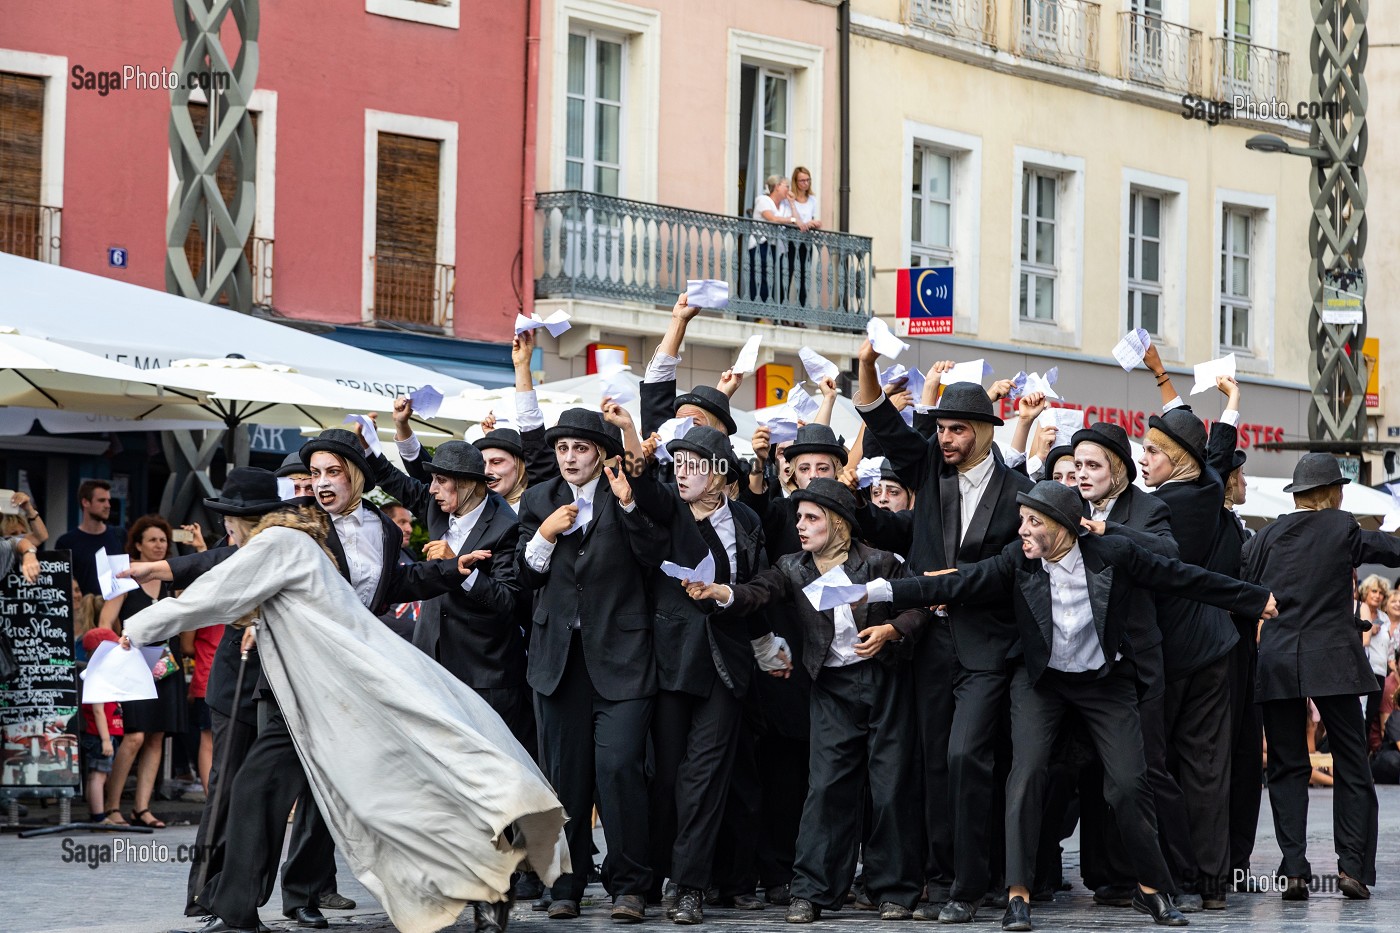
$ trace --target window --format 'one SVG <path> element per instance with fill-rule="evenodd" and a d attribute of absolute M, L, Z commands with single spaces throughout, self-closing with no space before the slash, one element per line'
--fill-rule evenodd
<path fill-rule="evenodd" d="M 1130 198 L 1128 218 L 1128 289 L 1127 300 L 1128 314 L 1127 329 L 1143 328 L 1156 338 L 1162 334 L 1161 317 L 1163 293 L 1162 270 L 1163 263 L 1162 246 L 1163 197 L 1157 193 L 1134 190 Z"/>
<path fill-rule="evenodd" d="M 40 201 L 42 182 L 42 151 L 44 120 L 45 79 L 40 76 L 0 73 L 0 251 L 39 260 L 44 246 L 42 207 Z"/>
<path fill-rule="evenodd" d="M 458 29 L 460 22 L 460 0 L 365 0 L 366 13 L 447 28 Z"/>
<path fill-rule="evenodd" d="M 622 194 L 622 150 L 625 82 L 624 43 L 620 38 L 590 31 L 570 34 L 568 52 L 566 170 L 566 188 L 615 196 Z"/>
<path fill-rule="evenodd" d="M 1019 314 L 1022 320 L 1054 323 L 1056 319 L 1056 287 L 1059 274 L 1057 216 L 1058 176 L 1031 168 L 1024 168 L 1022 178 Z"/>
<path fill-rule="evenodd" d="M 389 133 L 378 134 L 375 246 L 376 273 L 374 303 L 376 318 L 428 324 L 434 319 L 434 281 L 436 273 L 440 159 L 441 141 Z"/>
<path fill-rule="evenodd" d="M 1250 44 L 1253 40 L 1252 18 L 1252 0 L 1224 0 L 1224 54 L 1227 62 L 1222 63 L 1228 89 L 1246 94 L 1251 86 L 1251 67 L 1252 63 Z"/>
<path fill-rule="evenodd" d="M 1222 212 L 1221 233 L 1220 326 L 1219 343 L 1222 348 L 1238 351 L 1248 351 L 1250 347 L 1250 318 L 1253 304 L 1251 283 L 1252 271 L 1252 241 L 1254 218 L 1251 212 L 1226 205 Z"/>
<path fill-rule="evenodd" d="M 912 151 L 910 211 L 910 264 L 914 267 L 947 266 L 953 264 L 953 197 L 952 184 L 953 162 L 952 156 L 926 146 L 916 144 Z"/>
<path fill-rule="evenodd" d="M 1162 0 L 1133 0 L 1131 13 L 1137 14 L 1131 20 L 1132 24 L 1130 73 L 1137 79 L 1161 83 L 1165 76 L 1162 17 Z"/>
<path fill-rule="evenodd" d="M 766 179 L 772 175 L 787 176 L 791 167 L 788 154 L 791 138 L 792 76 L 790 72 L 744 63 L 741 74 L 740 149 L 738 188 L 740 199 L 737 212 L 744 216 L 750 212 L 757 196 L 765 192 Z"/>

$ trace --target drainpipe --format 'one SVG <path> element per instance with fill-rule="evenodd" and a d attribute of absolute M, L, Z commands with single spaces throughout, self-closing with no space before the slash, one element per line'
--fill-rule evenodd
<path fill-rule="evenodd" d="M 848 232 L 849 218 L 850 174 L 850 0 L 842 0 L 838 14 L 839 71 L 839 116 L 838 120 L 839 148 L 838 228 L 842 232 Z"/>
<path fill-rule="evenodd" d="M 534 292 L 533 281 L 536 153 L 537 143 L 537 110 L 541 9 L 540 0 L 526 0 L 527 35 L 525 48 L 523 152 L 522 166 L 521 289 L 521 312 L 527 316 L 533 312 Z"/>

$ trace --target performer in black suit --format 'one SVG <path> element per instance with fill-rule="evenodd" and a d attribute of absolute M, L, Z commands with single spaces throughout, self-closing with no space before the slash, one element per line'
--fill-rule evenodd
<path fill-rule="evenodd" d="M 554 449 L 560 475 L 526 490 L 520 512 L 519 574 L 524 587 L 538 591 L 527 676 L 536 692 L 545 771 L 571 818 L 566 832 L 575 869 L 554 883 L 550 917 L 576 918 L 591 862 L 592 834 L 589 816 L 596 796 L 608 843 L 604 875 L 613 900 L 613 919 L 636 922 L 645 916 L 645 897 L 651 883 L 644 766 L 646 741 L 657 683 L 653 647 L 653 620 L 646 587 L 647 573 L 664 559 L 669 535 L 635 504 L 624 470 L 604 468 L 604 459 L 623 455 L 621 431 L 596 412 L 579 408 L 565 411 L 545 436 Z"/>
<path fill-rule="evenodd" d="M 933 842 L 951 815 L 954 876 L 947 904 L 937 906 L 936 878 L 930 877 L 930 903 L 917 909 L 916 917 L 948 923 L 970 922 L 1003 866 L 993 847 L 1000 844 L 1002 811 L 995 776 L 999 742 L 1004 742 L 1009 683 L 1008 660 L 1021 653 L 1008 593 L 978 607 L 961 607 L 934 619 L 926 636 L 914 647 L 915 699 L 924 766 L 925 832 Z M 1019 518 L 1015 495 L 1032 487 L 1027 476 L 1007 467 L 994 452 L 993 427 L 1002 423 L 981 385 L 959 382 L 945 388 L 936 411 L 937 432 L 929 441 L 907 425 L 882 392 L 875 366 L 877 355 L 867 340 L 860 349 L 860 389 L 855 405 L 901 480 L 916 493 L 913 515 L 867 509 L 862 518 L 878 520 L 863 527 L 867 539 L 879 548 L 906 553 L 916 574 L 990 557 L 1016 538 Z M 925 867 L 930 873 L 938 866 L 929 850 Z"/>
<path fill-rule="evenodd" d="M 922 608 L 895 613 L 887 606 L 836 606 L 820 610 L 812 586 L 821 577 L 842 585 L 863 584 L 876 577 L 898 577 L 911 573 L 895 555 L 872 549 L 852 539 L 856 502 L 850 490 L 835 480 L 818 478 L 794 494 L 803 552 L 788 556 L 746 585 L 692 586 L 692 597 L 717 599 L 720 605 L 744 613 L 776 600 L 794 604 L 801 621 L 805 668 L 812 681 L 811 704 L 812 738 L 811 779 L 804 804 L 788 923 L 810 923 L 843 905 L 854 877 L 866 786 L 873 806 L 869 842 L 865 848 L 865 885 L 884 920 L 909 919 L 919 896 L 922 855 L 917 800 L 913 794 L 916 747 L 911 711 L 908 656 L 902 644 L 918 639 L 928 617 Z"/>
<path fill-rule="evenodd" d="M 1138 890 L 1132 904 L 1160 924 L 1179 926 L 1187 923 L 1166 892 L 1173 881 L 1160 850 L 1139 725 L 1137 675 L 1131 664 L 1122 663 L 1124 650 L 1132 651 L 1124 629 L 1136 589 L 1145 588 L 1205 601 L 1263 619 L 1276 614 L 1272 597 L 1265 589 L 1160 556 L 1119 535 L 1087 534 L 1099 526 L 1083 518 L 1084 503 L 1077 490 L 1052 481 L 1042 481 L 1030 492 L 1016 495 L 1021 507 L 1020 544 L 1010 544 L 995 557 L 957 567 L 958 572 L 868 584 L 870 601 L 892 600 L 895 607 L 983 601 L 1010 591 L 1025 657 L 1014 667 L 1012 720 L 1014 756 L 1007 792 L 1007 872 L 1011 897 L 1003 922 L 1003 930 L 1030 931 L 1029 899 L 1050 753 L 1065 711 L 1077 708 L 1087 724 L 1105 768 L 1108 796 L 1133 857 Z"/>
<path fill-rule="evenodd" d="M 1367 742 L 1360 697 L 1375 690 L 1375 680 L 1363 650 L 1351 602 L 1354 568 L 1368 562 L 1400 567 L 1400 540 L 1390 534 L 1363 531 L 1351 514 L 1341 509 L 1342 486 L 1349 482 L 1341 473 L 1334 455 L 1310 452 L 1299 459 L 1288 487 L 1298 509 L 1270 523 L 1244 545 L 1244 578 L 1275 590 L 1279 605 L 1278 618 L 1259 627 L 1257 692 L 1268 749 L 1267 776 L 1276 834 L 1283 856 L 1279 872 L 1289 878 L 1283 899 L 1306 900 L 1312 871 L 1306 855 L 1308 795 L 1311 766 L 1306 743 L 1307 698 L 1311 698 L 1323 718 L 1334 763 L 1333 819 L 1340 888 L 1349 899 L 1368 899 L 1376 877 L 1378 804 L 1367 756 Z"/>

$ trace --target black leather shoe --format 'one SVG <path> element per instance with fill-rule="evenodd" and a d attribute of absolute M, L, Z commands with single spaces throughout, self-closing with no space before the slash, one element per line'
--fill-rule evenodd
<path fill-rule="evenodd" d="M 1286 901 L 1307 901 L 1310 893 L 1307 878 L 1297 876 L 1288 878 L 1287 883 L 1282 893 L 1282 899 Z"/>
<path fill-rule="evenodd" d="M 1202 906 L 1204 910 L 1224 910 L 1228 907 L 1226 894 L 1223 892 L 1213 892 L 1202 895 Z"/>
<path fill-rule="evenodd" d="M 1095 889 L 1093 901 L 1096 905 L 1126 908 L 1131 907 L 1133 898 L 1136 888 L 1132 886 L 1114 885 L 1104 885 Z"/>
<path fill-rule="evenodd" d="M 1033 929 L 1030 918 L 1030 908 L 1026 901 L 1020 895 L 1010 899 L 1002 920 L 1002 931 L 1029 931 Z"/>
<path fill-rule="evenodd" d="M 336 892 L 328 894 L 323 894 L 318 897 L 318 905 L 321 909 L 344 910 L 354 910 L 357 904 L 352 900 Z"/>
<path fill-rule="evenodd" d="M 912 913 L 913 920 L 937 922 L 942 906 L 941 902 L 929 901 L 917 906 Z"/>
<path fill-rule="evenodd" d="M 553 919 L 573 919 L 578 918 L 580 913 L 578 901 L 562 899 L 552 901 L 548 908 L 548 918 Z"/>
<path fill-rule="evenodd" d="M 1139 912 L 1149 914 L 1157 925 L 1182 926 L 1188 925 L 1189 921 L 1172 903 L 1172 898 L 1161 892 L 1147 894 L 1139 889 L 1133 898 L 1132 907 Z"/>
<path fill-rule="evenodd" d="M 1201 895 L 1192 893 L 1178 893 L 1171 896 L 1171 900 L 1177 910 L 1183 913 L 1200 912 L 1203 908 L 1203 898 Z"/>
<path fill-rule="evenodd" d="M 815 922 L 821 918 L 821 908 L 814 905 L 807 899 L 792 896 L 786 916 L 786 923 L 803 924 Z"/>
<path fill-rule="evenodd" d="M 1368 887 L 1363 883 L 1344 874 L 1339 874 L 1339 888 L 1347 899 L 1365 900 L 1370 899 L 1371 894 Z"/>
<path fill-rule="evenodd" d="M 906 921 L 912 919 L 912 911 L 908 908 L 896 903 L 886 901 L 881 903 L 880 908 L 880 919 L 883 921 Z"/>
<path fill-rule="evenodd" d="M 703 892 L 696 889 L 684 888 L 679 890 L 675 905 L 670 914 L 670 918 L 675 924 L 688 925 L 702 923 L 704 918 L 703 910 L 704 902 Z"/>
<path fill-rule="evenodd" d="M 645 919 L 645 899 L 639 895 L 620 895 L 614 898 L 611 914 L 612 919 L 617 922 L 630 923 L 640 922 Z"/>
<path fill-rule="evenodd" d="M 272 933 L 267 927 L 260 923 L 254 928 L 247 928 L 231 927 L 218 917 L 208 917 L 205 925 L 194 931 L 187 931 L 171 930 L 170 933 Z"/>
<path fill-rule="evenodd" d="M 545 891 L 544 885 L 536 872 L 532 871 L 520 872 L 515 882 L 513 890 L 513 899 L 517 901 L 532 901 L 541 898 Z M 323 902 L 321 906 L 326 906 Z"/>
<path fill-rule="evenodd" d="M 508 924 L 513 900 L 509 899 L 494 903 L 478 902 L 473 903 L 475 933 L 504 933 Z"/>
<path fill-rule="evenodd" d="M 958 900 L 950 900 L 940 909 L 937 920 L 941 923 L 969 923 L 975 918 L 978 906 L 969 902 Z"/>
<path fill-rule="evenodd" d="M 306 928 L 325 929 L 329 927 L 328 921 L 317 907 L 300 907 L 290 911 L 284 911 L 284 916 L 296 922 L 297 926 Z"/>
<path fill-rule="evenodd" d="M 770 904 L 778 906 L 786 906 L 790 904 L 791 900 L 791 889 L 789 883 L 765 888 L 765 900 Z"/>

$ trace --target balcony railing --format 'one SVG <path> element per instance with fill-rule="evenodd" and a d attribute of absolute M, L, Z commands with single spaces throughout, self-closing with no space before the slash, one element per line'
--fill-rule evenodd
<path fill-rule="evenodd" d="M 1099 4 L 1086 0 L 1016 0 L 1017 9 L 1013 27 L 1016 40 L 1015 52 L 1025 57 L 1087 71 L 1097 71 L 1099 67 Z"/>
<path fill-rule="evenodd" d="M 420 325 L 430 327 L 447 327 L 452 323 L 455 289 L 455 266 L 387 254 L 378 254 L 370 257 L 374 276 L 374 302 L 371 314 L 377 320 Z"/>
<path fill-rule="evenodd" d="M 536 297 L 621 299 L 669 308 L 690 279 L 721 279 L 730 284 L 729 314 L 790 324 L 808 324 L 855 331 L 864 329 L 870 314 L 871 240 L 867 237 L 821 231 L 803 233 L 785 225 L 645 203 L 579 191 L 561 191 L 536 195 Z"/>
<path fill-rule="evenodd" d="M 906 0 L 906 22 L 954 37 L 968 40 L 992 47 L 996 46 L 996 13 L 995 0 Z"/>
<path fill-rule="evenodd" d="M 251 264 L 252 288 L 252 303 L 255 307 L 268 308 L 273 307 L 273 257 L 274 239 L 253 237 L 252 241 Z"/>
<path fill-rule="evenodd" d="M 1287 100 L 1287 75 L 1289 64 L 1288 53 L 1226 37 L 1216 37 L 1212 40 L 1214 65 L 1214 100 L 1231 101 L 1238 95 L 1257 103 Z"/>
<path fill-rule="evenodd" d="M 61 208 L 48 206 L 35 203 L 0 200 L 0 252 L 7 253 L 54 264 L 59 264 L 61 239 Z"/>
<path fill-rule="evenodd" d="M 1124 12 L 1120 14 L 1121 78 L 1159 88 L 1174 93 L 1199 95 L 1201 91 L 1202 65 L 1202 34 L 1198 31 L 1148 14 Z"/>

